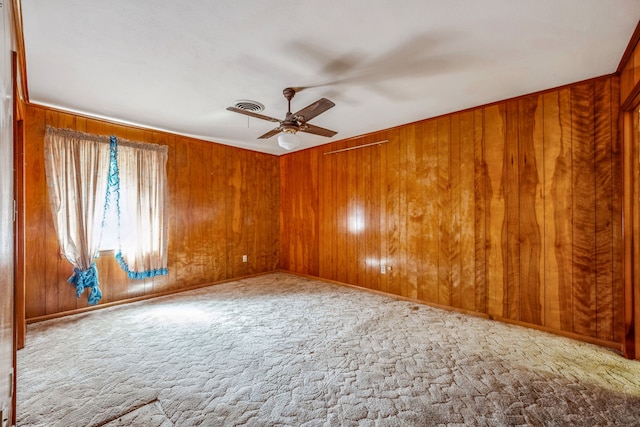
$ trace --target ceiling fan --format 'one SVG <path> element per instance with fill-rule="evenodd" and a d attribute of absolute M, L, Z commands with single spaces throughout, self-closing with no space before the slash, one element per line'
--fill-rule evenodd
<path fill-rule="evenodd" d="M 337 132 L 310 124 L 307 122 L 336 105 L 333 102 L 325 98 L 320 99 L 295 113 L 291 113 L 291 100 L 294 96 L 296 92 L 294 88 L 285 88 L 282 93 L 288 102 L 288 110 L 285 119 L 281 120 L 236 107 L 227 107 L 227 110 L 257 118 L 273 122 L 278 122 L 279 126 L 262 135 L 257 139 L 267 139 L 280 133 L 278 140 L 278 144 L 283 148 L 290 150 L 297 147 L 300 142 L 296 133 L 299 131 L 327 137 L 331 137 L 337 134 Z"/>

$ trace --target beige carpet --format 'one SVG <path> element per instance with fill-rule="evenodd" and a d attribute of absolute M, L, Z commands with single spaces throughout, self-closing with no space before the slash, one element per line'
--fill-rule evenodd
<path fill-rule="evenodd" d="M 626 360 L 611 350 L 531 330 L 418 305 L 362 291 L 280 273 L 275 273 L 171 296 L 31 325 L 27 334 L 27 347 L 18 353 L 18 426 L 162 426 L 285 425 L 289 426 L 538 425 L 640 425 L 640 363 Z"/>

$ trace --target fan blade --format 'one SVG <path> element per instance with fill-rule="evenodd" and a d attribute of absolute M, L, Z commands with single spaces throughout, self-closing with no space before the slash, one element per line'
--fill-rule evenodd
<path fill-rule="evenodd" d="M 333 102 L 325 98 L 322 98 L 293 114 L 294 117 L 302 117 L 302 121 L 306 122 L 312 119 L 322 113 L 335 106 Z"/>
<path fill-rule="evenodd" d="M 227 107 L 227 110 L 249 116 L 269 121 L 274 122 L 280 122 L 280 120 L 278 119 L 248 111 L 233 107 Z"/>
<path fill-rule="evenodd" d="M 300 129 L 300 131 L 327 137 L 331 137 L 337 134 L 337 132 L 306 123 L 303 128 Z"/>
<path fill-rule="evenodd" d="M 278 134 L 279 133 L 281 132 L 281 128 L 279 127 L 278 127 L 264 134 L 257 139 L 266 139 Z"/>

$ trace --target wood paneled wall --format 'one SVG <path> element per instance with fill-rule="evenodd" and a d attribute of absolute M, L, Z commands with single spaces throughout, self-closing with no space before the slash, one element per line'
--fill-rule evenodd
<path fill-rule="evenodd" d="M 625 335 L 624 352 L 626 357 L 640 359 L 640 264 L 637 260 L 640 253 L 640 240 L 638 236 L 640 232 L 640 184 L 637 179 L 640 174 L 640 166 L 637 160 L 640 152 L 640 138 L 639 134 L 640 108 L 640 22 L 635 31 L 624 54 L 618 69 L 620 73 L 620 83 L 621 117 L 623 144 L 623 165 L 624 177 L 623 192 L 624 196 L 623 208 L 624 272 L 625 300 Z"/>
<path fill-rule="evenodd" d="M 278 157 L 161 132 L 145 130 L 77 116 L 29 104 L 27 108 L 24 162 L 25 174 L 25 248 L 27 256 L 26 275 L 26 315 L 28 319 L 87 307 L 86 295 L 78 300 L 67 280 L 72 273 L 72 266 L 59 255 L 59 249 L 50 212 L 44 168 L 44 132 L 47 125 L 102 135 L 113 135 L 135 141 L 155 143 L 170 146 L 167 168 L 170 197 L 169 275 L 142 280 L 129 280 L 112 255 L 98 257 L 97 264 L 104 303 L 174 291 L 276 269 L 278 265 L 278 244 L 279 166 Z M 241 256 L 246 254 L 249 262 L 243 264 Z"/>
<path fill-rule="evenodd" d="M 281 157 L 280 268 L 532 325 L 618 345 L 623 337 L 622 239 L 621 234 L 621 148 L 618 134 L 619 78 L 607 77 L 420 122 L 350 140 L 325 145 Z M 388 139 L 388 143 L 332 154 L 324 153 Z"/>

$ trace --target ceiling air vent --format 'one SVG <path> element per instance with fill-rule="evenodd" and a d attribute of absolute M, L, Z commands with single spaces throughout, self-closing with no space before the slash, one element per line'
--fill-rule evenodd
<path fill-rule="evenodd" d="M 233 107 L 242 110 L 253 112 L 255 113 L 263 111 L 265 109 L 264 105 L 258 102 L 250 100 L 238 100 L 233 103 Z"/>

